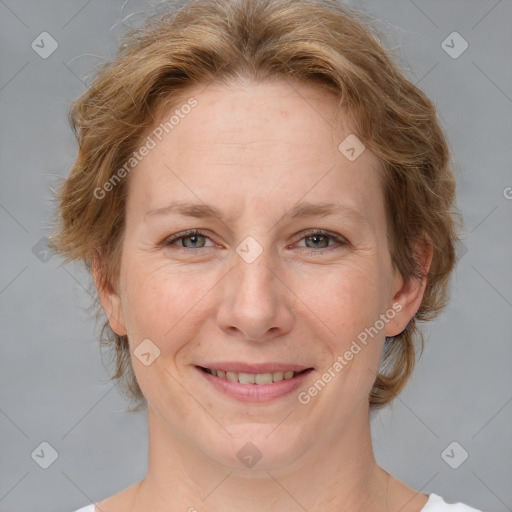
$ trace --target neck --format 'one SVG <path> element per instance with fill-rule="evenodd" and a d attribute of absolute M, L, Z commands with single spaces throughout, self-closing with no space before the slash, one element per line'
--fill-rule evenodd
<path fill-rule="evenodd" d="M 286 467 L 258 471 L 254 468 L 248 471 L 222 466 L 208 458 L 186 439 L 180 439 L 169 428 L 155 410 L 148 406 L 149 444 L 148 474 L 140 483 L 132 508 L 133 512 L 151 510 L 155 512 L 176 510 L 193 512 L 205 510 L 231 512 L 242 510 L 249 512 L 267 510 L 322 512 L 359 512 L 370 510 L 374 512 L 387 512 L 388 474 L 376 464 L 372 446 L 368 408 L 361 409 L 336 439 L 336 444 L 321 441 L 334 438 L 332 435 L 320 435 L 314 448 L 302 454 Z"/>

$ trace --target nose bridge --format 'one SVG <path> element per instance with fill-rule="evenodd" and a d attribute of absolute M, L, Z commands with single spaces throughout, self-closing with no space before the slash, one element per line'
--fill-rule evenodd
<path fill-rule="evenodd" d="M 288 292 L 286 287 L 276 275 L 279 271 L 276 258 L 270 246 L 267 246 L 261 237 L 261 242 L 252 237 L 247 237 L 236 248 L 232 270 L 229 274 L 226 292 L 219 310 L 219 321 L 224 329 L 237 330 L 250 339 L 262 339 L 269 330 L 283 332 L 289 330 L 292 320 L 292 314 L 289 307 L 291 302 L 287 296 Z"/>
<path fill-rule="evenodd" d="M 237 247 L 233 273 L 234 287 L 238 298 L 237 302 L 242 303 L 253 300 L 265 300 L 265 304 L 260 304 L 263 312 L 264 305 L 275 301 L 280 291 L 276 289 L 275 264 L 275 257 L 269 244 L 265 244 L 265 242 L 260 236 L 260 241 L 256 240 L 253 236 L 247 236 Z"/>

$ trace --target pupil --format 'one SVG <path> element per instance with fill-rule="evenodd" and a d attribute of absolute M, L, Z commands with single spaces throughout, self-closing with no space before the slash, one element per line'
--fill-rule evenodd
<path fill-rule="evenodd" d="M 314 244 L 314 246 L 319 247 L 325 247 L 325 243 L 323 245 L 321 243 L 323 238 L 325 242 L 326 238 L 324 235 L 313 235 L 309 237 L 308 237 Z M 317 243 L 320 242 L 320 244 Z"/>
<path fill-rule="evenodd" d="M 196 243 L 197 245 L 200 235 L 190 235 L 184 239 L 185 246 L 190 246 L 190 245 L 194 246 L 195 246 Z M 187 245 L 186 241 L 188 238 L 191 242 L 191 244 Z"/>

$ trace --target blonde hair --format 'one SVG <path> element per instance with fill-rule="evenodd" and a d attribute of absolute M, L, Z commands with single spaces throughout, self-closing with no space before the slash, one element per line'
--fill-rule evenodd
<path fill-rule="evenodd" d="M 88 90 L 71 105 L 70 120 L 79 145 L 79 151 L 70 173 L 57 192 L 58 227 L 52 238 L 54 249 L 62 254 L 66 261 L 80 260 L 90 269 L 94 261 L 100 266 L 100 286 L 116 287 L 124 228 L 127 179 L 119 180 L 105 198 L 98 198 L 94 191 L 102 187 L 139 147 L 142 135 L 158 121 L 165 110 L 183 98 L 191 87 L 214 81 L 226 83 L 240 79 L 260 81 L 290 77 L 321 86 L 337 95 L 341 105 L 349 108 L 353 116 L 354 133 L 383 164 L 389 247 L 393 266 L 407 279 L 423 275 L 416 253 L 417 244 L 426 241 L 434 248 L 422 305 L 402 333 L 385 341 L 382 363 L 369 397 L 370 408 L 383 407 L 399 394 L 412 372 L 416 358 L 415 341 L 423 348 L 423 337 L 416 322 L 431 320 L 445 307 L 448 299 L 449 278 L 455 264 L 456 225 L 458 213 L 454 207 L 455 182 L 449 163 L 449 148 L 432 102 L 405 77 L 376 38 L 364 14 L 350 9 L 333 0 L 195 0 L 148 18 L 144 26 L 127 31 L 115 58 L 100 69 Z M 115 359 L 115 371 L 111 378 L 117 379 L 126 395 L 137 402 L 136 411 L 145 403 L 132 368 L 127 337 L 115 335 L 106 321 L 99 337 Z"/>

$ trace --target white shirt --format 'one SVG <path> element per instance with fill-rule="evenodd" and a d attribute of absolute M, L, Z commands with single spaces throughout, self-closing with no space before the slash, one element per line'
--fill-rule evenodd
<path fill-rule="evenodd" d="M 445 502 L 443 498 L 433 493 L 431 493 L 427 502 L 420 512 L 483 512 L 479 510 L 459 502 L 453 504 L 449 504 Z M 92 504 L 85 507 L 79 509 L 74 512 L 96 512 L 94 504 Z"/>

